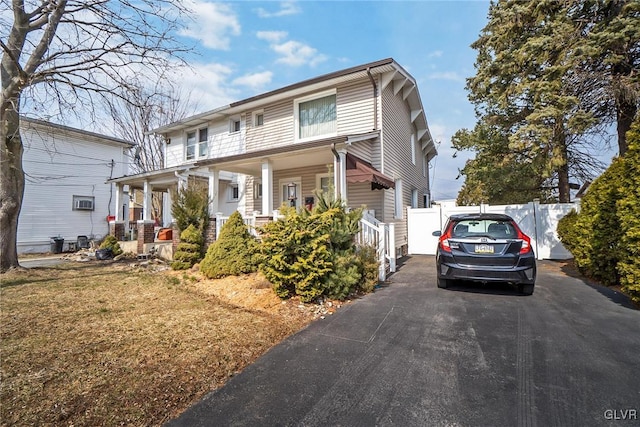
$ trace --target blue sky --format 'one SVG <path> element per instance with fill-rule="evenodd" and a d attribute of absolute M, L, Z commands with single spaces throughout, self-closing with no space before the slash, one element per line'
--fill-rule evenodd
<path fill-rule="evenodd" d="M 455 178 L 469 156 L 466 152 L 453 159 L 450 138 L 458 129 L 474 127 L 475 116 L 464 89 L 466 78 L 474 74 L 475 51 L 469 47 L 484 26 L 489 5 L 489 1 L 375 1 L 217 2 L 190 0 L 190 7 L 196 12 L 196 18 L 181 34 L 197 51 L 190 59 L 195 75 L 183 74 L 183 84 L 192 90 L 192 100 L 198 100 L 198 113 L 303 80 L 353 66 L 391 57 L 411 73 L 417 81 L 430 129 L 435 140 L 440 142 L 438 157 L 431 162 L 432 191 L 434 200 L 455 198 L 463 181 Z"/>

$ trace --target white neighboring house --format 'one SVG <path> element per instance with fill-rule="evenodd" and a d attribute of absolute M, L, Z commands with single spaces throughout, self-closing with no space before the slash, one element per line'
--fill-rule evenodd
<path fill-rule="evenodd" d="M 48 122 L 22 117 L 20 125 L 24 149 L 23 166 L 25 173 L 25 192 L 19 220 L 17 236 L 17 253 L 42 253 L 52 250 L 52 237 L 64 239 L 63 250 L 67 250 L 70 243 L 76 243 L 79 236 L 100 238 L 109 233 L 107 216 L 115 216 L 115 200 L 114 185 L 104 182 L 110 178 L 125 174 L 128 169 L 128 151 L 135 145 L 124 140 Z"/>

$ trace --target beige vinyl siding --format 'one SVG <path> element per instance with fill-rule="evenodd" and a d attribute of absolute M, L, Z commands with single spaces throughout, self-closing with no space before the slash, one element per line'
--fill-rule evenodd
<path fill-rule="evenodd" d="M 423 157 L 420 149 L 416 147 L 416 165 L 412 163 L 411 142 L 411 135 L 415 128 L 410 121 L 411 114 L 408 104 L 402 100 L 400 94 L 396 96 L 393 92 L 393 86 L 389 85 L 382 93 L 383 127 L 382 135 L 384 148 L 383 158 L 384 168 L 383 173 L 393 178 L 402 180 L 402 196 L 403 214 L 401 219 L 394 219 L 395 203 L 395 190 L 385 190 L 384 207 L 384 222 L 396 222 L 396 248 L 407 244 L 406 207 L 411 206 L 412 190 L 418 189 L 420 207 L 422 195 L 426 190 L 427 179 L 422 176 L 422 165 L 419 159 Z"/>
<path fill-rule="evenodd" d="M 247 152 L 267 149 L 294 144 L 295 137 L 294 120 L 294 101 L 305 96 L 311 96 L 316 92 L 310 92 L 297 97 L 293 97 L 278 103 L 270 105 L 266 105 L 263 109 L 264 125 L 257 127 L 253 126 L 251 112 L 247 112 L 247 125 L 246 142 Z M 366 79 L 347 83 L 337 87 L 336 98 L 337 123 L 338 135 L 348 135 L 368 132 L 373 130 L 374 125 L 373 112 L 374 108 L 373 99 L 373 90 L 370 82 Z M 318 94 L 325 89 L 318 89 Z"/>
<path fill-rule="evenodd" d="M 293 98 L 273 105 L 265 106 L 263 114 L 264 120 L 263 126 L 257 127 L 251 127 L 247 129 L 246 138 L 246 142 L 247 152 L 263 150 L 293 143 Z"/>
<path fill-rule="evenodd" d="M 370 141 L 360 141 L 353 144 L 348 148 L 348 152 L 364 160 L 373 164 L 372 160 L 372 153 L 374 144 L 379 147 L 379 142 L 373 143 Z M 376 167 L 375 165 L 372 166 Z"/>
<path fill-rule="evenodd" d="M 337 87 L 336 102 L 338 122 L 338 135 L 346 135 L 363 133 L 372 131 L 374 128 L 374 114 L 373 87 L 368 79 L 355 81 Z"/>
<path fill-rule="evenodd" d="M 384 191 L 382 190 L 371 190 L 371 183 L 367 182 L 361 183 L 348 184 L 347 197 L 348 206 L 355 209 L 365 206 L 367 210 L 374 210 L 377 219 L 382 220 L 382 210 Z"/>

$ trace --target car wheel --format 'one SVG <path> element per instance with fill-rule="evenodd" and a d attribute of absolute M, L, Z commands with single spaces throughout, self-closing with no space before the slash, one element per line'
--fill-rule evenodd
<path fill-rule="evenodd" d="M 437 280 L 437 284 L 438 288 L 446 289 L 447 288 L 449 284 L 449 280 L 440 278 L 438 276 Z"/>
<path fill-rule="evenodd" d="M 525 295 L 532 295 L 534 291 L 534 284 L 527 284 L 525 285 L 519 285 L 519 292 Z"/>

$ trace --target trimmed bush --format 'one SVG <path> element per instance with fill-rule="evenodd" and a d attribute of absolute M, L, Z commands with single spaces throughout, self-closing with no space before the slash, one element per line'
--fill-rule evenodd
<path fill-rule="evenodd" d="M 211 244 L 208 249 L 205 257 L 200 266 L 201 271 L 207 278 L 220 278 L 231 275 L 236 275 L 249 273 L 257 271 L 255 256 L 258 244 L 256 240 L 250 233 L 239 212 L 235 211 L 230 217 L 221 229 L 218 240 Z"/>
<path fill-rule="evenodd" d="M 123 251 L 120 246 L 115 236 L 111 235 L 107 235 L 101 244 L 99 248 L 100 249 L 107 249 L 111 250 L 112 255 L 115 256 L 121 255 Z"/>
<path fill-rule="evenodd" d="M 357 289 L 362 280 L 361 267 L 354 247 L 354 236 L 358 232 L 361 210 L 347 212 L 341 201 L 332 199 L 321 193 L 318 196 L 318 203 L 312 212 L 305 210 L 283 209 L 284 219 L 269 223 L 260 229 L 262 239 L 260 247 L 260 270 L 273 285 L 276 294 L 283 299 L 297 295 L 304 302 L 309 302 L 323 296 L 339 299 L 343 299 Z"/>
<path fill-rule="evenodd" d="M 636 303 L 640 303 L 640 119 L 638 119 L 627 134 L 628 149 L 623 158 L 621 187 L 622 197 L 616 203 L 617 214 L 620 221 L 622 236 L 621 234 L 619 261 L 617 268 L 622 288 Z"/>
<path fill-rule="evenodd" d="M 204 240 L 202 235 L 195 225 L 191 224 L 180 234 L 181 243 L 180 241 L 173 256 L 173 261 L 171 264 L 172 269 L 177 270 L 185 270 L 190 268 L 202 259 L 203 244 Z"/>
<path fill-rule="evenodd" d="M 627 135 L 628 150 L 623 157 L 615 159 L 607 170 L 595 180 L 582 200 L 580 213 L 573 212 L 561 220 L 558 226 L 558 233 L 563 243 L 573 254 L 576 264 L 582 272 L 606 285 L 620 284 L 622 288 L 635 302 L 640 303 L 640 120 L 638 118 Z"/>

